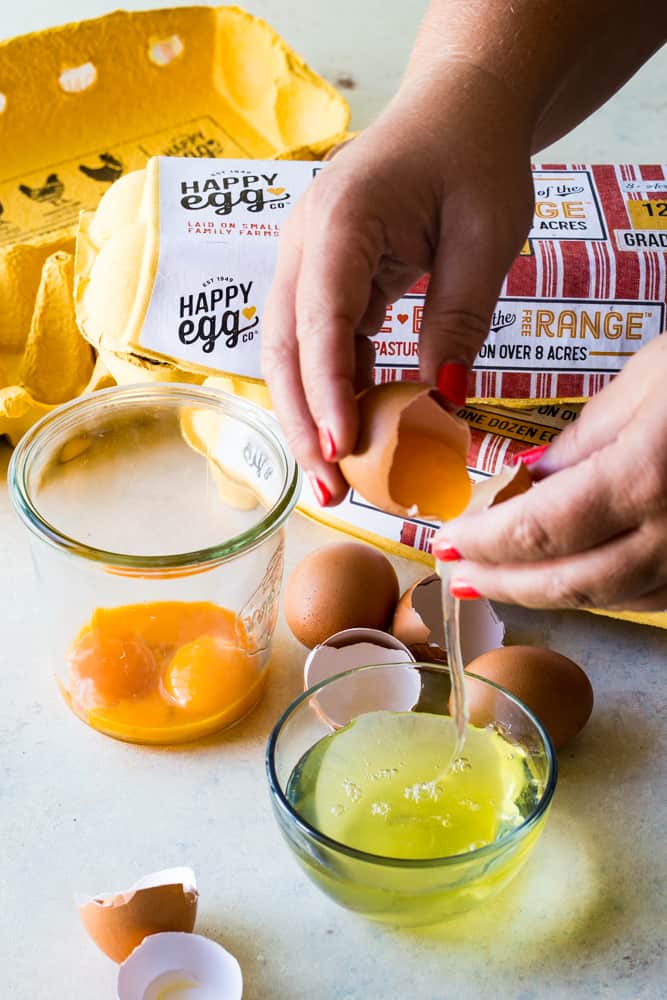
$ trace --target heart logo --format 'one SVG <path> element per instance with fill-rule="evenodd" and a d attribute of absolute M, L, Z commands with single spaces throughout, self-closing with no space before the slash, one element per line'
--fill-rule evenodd
<path fill-rule="evenodd" d="M 409 317 L 408 314 L 397 314 L 397 318 L 398 320 L 402 325 L 405 324 Z"/>
<path fill-rule="evenodd" d="M 286 189 L 283 187 L 269 187 L 267 189 L 268 193 L 278 196 L 282 194 Z"/>
<path fill-rule="evenodd" d="M 256 307 L 247 307 L 242 309 L 243 316 L 250 321 L 256 313 Z"/>

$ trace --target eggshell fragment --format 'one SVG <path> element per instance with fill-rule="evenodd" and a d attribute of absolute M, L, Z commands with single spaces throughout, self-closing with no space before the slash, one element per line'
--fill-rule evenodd
<path fill-rule="evenodd" d="M 468 425 L 445 409 L 438 401 L 436 393 L 427 386 L 405 381 L 374 386 L 358 396 L 360 432 L 354 452 L 345 457 L 340 463 L 341 471 L 350 485 L 367 500 L 387 513 L 402 516 L 419 516 L 428 519 L 441 520 L 459 515 L 469 502 L 471 487 L 466 467 L 466 459 L 470 438 Z M 437 459 L 440 454 L 445 455 L 446 477 L 437 499 L 438 509 L 427 509 L 433 503 L 433 490 L 429 489 L 428 499 L 422 501 L 422 491 L 426 486 L 433 487 L 428 478 L 433 476 L 442 463 Z M 425 447 L 423 454 L 402 453 L 400 462 L 411 461 L 403 476 L 399 461 L 400 435 L 407 435 Z M 424 467 L 424 476 L 415 474 L 412 461 L 425 465 L 430 462 L 430 468 Z M 406 487 L 412 494 L 408 504 L 402 494 Z M 436 449 L 429 458 L 428 443 Z M 401 496 L 396 495 L 400 484 Z"/>
<path fill-rule="evenodd" d="M 347 542 L 328 545 L 314 551 L 304 558 L 293 571 L 286 584 L 284 606 L 287 623 L 298 640 L 311 648 L 323 642 L 331 635 L 348 628 L 361 627 L 384 629 L 391 620 L 399 595 L 398 579 L 391 563 L 379 550 L 363 543 Z"/>
<path fill-rule="evenodd" d="M 413 584 L 400 598 L 394 616 L 391 628 L 392 633 L 406 645 L 417 660 L 442 664 L 447 662 L 445 645 L 440 576 L 434 573 Z M 487 600 L 482 600 L 460 603 L 460 613 L 461 648 L 464 664 L 483 653 L 502 645 L 506 629 Z"/>
<path fill-rule="evenodd" d="M 591 715 L 594 698 L 591 683 L 582 669 L 571 660 L 559 653 L 545 648 L 518 645 L 504 647 L 483 654 L 468 665 L 467 672 L 486 678 L 515 695 L 532 710 L 547 730 L 556 749 L 560 749 L 581 731 Z M 478 726 L 488 725 L 495 717 L 494 707 L 495 697 L 494 690 L 480 684 L 468 684 L 468 697 L 471 721 Z"/>
<path fill-rule="evenodd" d="M 474 485 L 472 489 L 472 495 L 465 512 L 480 512 L 527 491 L 533 484 L 528 467 L 520 462 L 512 466 L 504 466 L 500 472 Z"/>
<path fill-rule="evenodd" d="M 218 943 L 199 935 L 184 933 L 167 932 L 155 934 L 145 940 L 120 967 L 117 982 L 117 1000 L 241 1000 L 243 989 L 242 973 L 238 960 Z"/>
<path fill-rule="evenodd" d="M 79 903 L 79 913 L 83 924 L 92 939 L 105 954 L 116 962 L 123 962 L 145 937 L 164 931 L 191 932 L 195 924 L 198 896 L 194 872 L 185 866 L 152 873 L 142 878 L 126 891 L 102 894 Z"/>

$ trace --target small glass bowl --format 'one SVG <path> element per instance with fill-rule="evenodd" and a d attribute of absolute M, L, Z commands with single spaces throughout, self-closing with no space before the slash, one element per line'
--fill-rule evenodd
<path fill-rule="evenodd" d="M 557 762 L 550 738 L 534 715 L 517 698 L 484 678 L 467 675 L 469 695 L 479 694 L 485 716 L 479 727 L 490 725 L 510 744 L 521 748 L 530 764 L 530 774 L 540 787 L 534 803 L 519 825 L 492 843 L 466 853 L 430 859 L 399 859 L 363 852 L 329 838 L 296 811 L 288 796 L 289 780 L 312 747 L 335 730 L 322 709 L 335 704 L 337 727 L 387 705 L 386 691 L 398 687 L 419 695 L 406 702 L 412 712 L 448 716 L 451 690 L 448 668 L 419 663 L 367 666 L 339 674 L 309 689 L 292 703 L 275 726 L 268 743 L 266 761 L 272 807 L 282 835 L 307 876 L 334 901 L 369 918 L 394 925 L 415 926 L 435 924 L 477 906 L 505 887 L 523 866 L 544 828 L 556 784 Z M 347 705 L 347 717 L 340 714 Z"/>
<path fill-rule="evenodd" d="M 65 404 L 42 419 L 21 439 L 10 462 L 9 481 L 13 505 L 29 533 L 41 594 L 40 622 L 55 662 L 59 686 L 70 708 L 96 729 L 117 738 L 139 743 L 173 743 L 197 738 L 235 723 L 253 707 L 263 691 L 283 572 L 283 527 L 298 497 L 299 473 L 272 416 L 254 405 L 212 388 L 156 383 L 107 389 Z"/>

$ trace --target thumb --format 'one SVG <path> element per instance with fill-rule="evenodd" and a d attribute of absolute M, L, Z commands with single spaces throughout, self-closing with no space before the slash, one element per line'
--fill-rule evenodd
<path fill-rule="evenodd" d="M 503 280 L 524 240 L 529 227 L 502 225 L 493 213 L 481 214 L 478 205 L 468 213 L 457 213 L 458 218 L 451 222 L 445 214 L 426 298 L 420 335 L 420 374 L 423 381 L 437 385 L 442 395 L 451 403 L 458 406 L 465 402 L 468 373 L 480 348 L 486 339 Z"/>

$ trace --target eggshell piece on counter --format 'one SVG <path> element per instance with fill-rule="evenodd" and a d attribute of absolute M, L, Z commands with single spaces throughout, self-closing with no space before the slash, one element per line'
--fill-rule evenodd
<path fill-rule="evenodd" d="M 418 660 L 442 664 L 447 662 L 440 577 L 437 573 L 433 573 L 412 585 L 401 597 L 398 603 L 391 626 L 392 634 L 403 642 Z M 460 609 L 461 648 L 464 664 L 469 662 L 487 651 L 501 646 L 506 629 L 487 600 L 482 599 L 477 601 L 461 602 Z"/>
<path fill-rule="evenodd" d="M 290 629 L 299 641 L 311 648 L 325 641 L 331 635 L 345 629 L 357 627 L 384 629 L 390 621 L 398 600 L 399 588 L 396 572 L 387 557 L 371 546 L 355 542 L 329 544 L 307 555 L 294 569 L 286 584 L 284 603 L 285 616 Z"/>
<path fill-rule="evenodd" d="M 241 969 L 237 959 L 218 943 L 200 935 L 185 933 L 164 932 L 152 935 L 136 948 L 119 969 L 117 984 L 117 1000 L 187 1000 L 242 1000 L 243 982 Z"/>
<path fill-rule="evenodd" d="M 145 876 L 125 891 L 102 894 L 79 903 L 79 913 L 83 924 L 91 938 L 105 954 L 117 963 L 123 962 L 146 937 L 164 931 L 191 932 L 195 924 L 198 895 L 194 872 L 185 866 L 161 871 Z"/>
<path fill-rule="evenodd" d="M 479 656 L 468 665 L 467 672 L 486 678 L 518 697 L 536 715 L 547 731 L 556 749 L 560 749 L 581 731 L 591 715 L 594 699 L 592 686 L 585 672 L 570 659 L 557 652 L 544 648 L 518 645 L 500 648 Z M 494 690 L 480 684 L 468 683 L 468 698 L 471 723 L 480 726 L 486 725 L 495 718 L 494 707 Z"/>
<path fill-rule="evenodd" d="M 376 385 L 358 396 L 360 432 L 355 450 L 340 462 L 341 470 L 347 481 L 362 497 L 389 514 L 446 520 L 462 513 L 470 499 L 472 489 L 466 465 L 470 436 L 468 425 L 445 409 L 438 400 L 437 393 L 428 386 L 407 382 Z"/>

